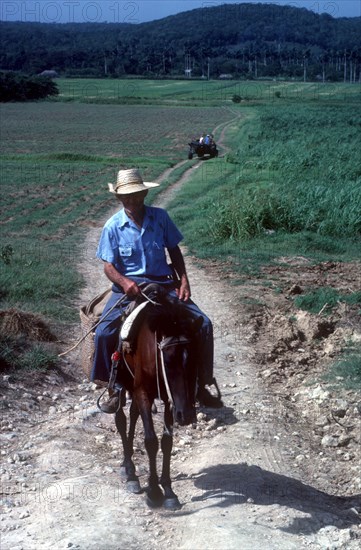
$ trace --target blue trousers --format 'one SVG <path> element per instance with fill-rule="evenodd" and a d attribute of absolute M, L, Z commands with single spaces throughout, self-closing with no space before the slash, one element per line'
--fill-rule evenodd
<path fill-rule="evenodd" d="M 91 380 L 100 380 L 108 382 L 110 375 L 112 362 L 110 357 L 118 345 L 122 314 L 124 310 L 131 301 L 126 297 L 125 300 L 114 308 L 98 326 L 95 333 L 95 351 L 93 367 L 91 375 Z M 203 317 L 203 324 L 197 335 L 197 349 L 198 383 L 201 387 L 205 384 L 211 384 L 213 379 L 213 362 L 214 356 L 213 333 L 213 327 L 210 320 L 198 307 L 193 301 L 189 300 L 186 302 L 181 302 L 183 307 L 187 309 L 195 318 Z M 125 296 L 124 293 L 115 288 L 113 284 L 113 292 L 105 307 L 102 317 L 121 299 Z M 170 290 L 171 296 L 176 296 L 175 290 Z"/>

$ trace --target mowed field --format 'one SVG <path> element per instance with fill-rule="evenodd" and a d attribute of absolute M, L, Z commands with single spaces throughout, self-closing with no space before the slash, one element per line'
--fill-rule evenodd
<path fill-rule="evenodd" d="M 115 180 L 118 169 L 138 166 L 148 181 L 156 178 L 166 169 L 187 158 L 188 140 L 202 132 L 212 132 L 216 127 L 216 138 L 220 137 L 220 128 L 233 119 L 223 139 L 227 146 L 227 154 L 204 164 L 176 201 L 173 212 L 195 254 L 244 255 L 244 248 L 266 247 L 269 260 L 270 242 L 260 243 L 265 232 L 276 232 L 273 248 L 278 255 L 285 246 L 284 234 L 294 235 L 286 242 L 290 253 L 306 241 L 310 249 L 321 244 L 325 253 L 346 253 L 344 240 L 337 245 L 332 220 L 326 224 L 334 247 L 324 241 L 329 235 L 319 236 L 322 219 L 334 203 L 344 214 L 352 223 L 347 225 L 348 233 L 343 235 L 353 250 L 360 231 L 360 163 L 358 153 L 360 142 L 360 87 L 356 85 L 311 84 L 276 82 L 257 82 L 109 80 L 58 80 L 60 95 L 56 100 L 33 103 L 1 104 L 1 184 L 2 196 L 1 219 L 1 309 L 16 307 L 65 321 L 78 317 L 73 301 L 82 283 L 75 266 L 80 260 L 81 243 L 87 228 L 108 211 L 113 203 L 106 184 Z M 310 207 L 319 204 L 323 206 L 310 214 Z M 231 102 L 236 94 L 241 103 Z M 308 240 L 303 238 L 303 230 L 308 231 Z"/>

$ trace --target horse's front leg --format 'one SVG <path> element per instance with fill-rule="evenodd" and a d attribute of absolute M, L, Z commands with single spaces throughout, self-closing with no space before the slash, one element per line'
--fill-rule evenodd
<path fill-rule="evenodd" d="M 165 498 L 163 504 L 165 508 L 174 510 L 180 508 L 181 506 L 177 496 L 173 491 L 171 486 L 170 467 L 171 454 L 173 443 L 173 415 L 168 402 L 165 403 L 164 420 L 164 430 L 161 442 L 161 447 L 163 455 L 163 460 L 162 473 L 160 483 L 164 490 Z"/>
<path fill-rule="evenodd" d="M 130 407 L 130 423 L 128 437 L 126 433 L 127 423 L 126 416 L 123 411 L 122 407 L 118 410 L 115 416 L 115 421 L 117 429 L 121 437 L 123 446 L 123 452 L 124 458 L 120 469 L 121 475 L 126 481 L 126 486 L 128 491 L 134 493 L 140 493 L 141 490 L 138 478 L 135 473 L 135 466 L 132 459 L 134 451 L 133 443 L 136 423 L 139 416 L 139 412 L 137 407 L 133 400 Z"/>
<path fill-rule="evenodd" d="M 149 483 L 147 491 L 147 502 L 150 507 L 158 507 L 163 504 L 164 496 L 159 486 L 159 482 L 156 467 L 156 458 L 159 445 L 157 436 L 155 432 L 152 416 L 151 409 L 152 404 L 149 400 L 147 395 L 143 393 L 137 396 L 137 402 L 140 414 L 142 418 L 144 429 L 145 438 L 144 439 L 145 447 L 148 455 L 150 472 L 149 477 Z"/>

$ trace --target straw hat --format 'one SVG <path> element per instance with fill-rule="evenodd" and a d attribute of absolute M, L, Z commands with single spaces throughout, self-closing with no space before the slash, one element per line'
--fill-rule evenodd
<path fill-rule="evenodd" d="M 126 170 L 120 170 L 117 175 L 117 183 L 113 185 L 112 183 L 108 183 L 109 191 L 114 194 L 121 195 L 134 193 L 146 190 L 150 188 L 159 186 L 159 184 L 154 182 L 144 182 L 140 173 L 137 169 L 128 169 Z"/>

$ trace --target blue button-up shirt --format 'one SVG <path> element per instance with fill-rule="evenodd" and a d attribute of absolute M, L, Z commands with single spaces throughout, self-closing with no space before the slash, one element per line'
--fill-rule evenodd
<path fill-rule="evenodd" d="M 155 207 L 145 206 L 145 213 L 141 229 L 128 217 L 123 209 L 118 212 L 107 221 L 103 229 L 97 251 L 97 257 L 107 262 L 112 263 L 119 272 L 126 277 L 137 276 L 165 276 L 171 274 L 171 270 L 168 265 L 166 259 L 165 249 L 172 249 L 184 238 L 165 210 Z"/>

